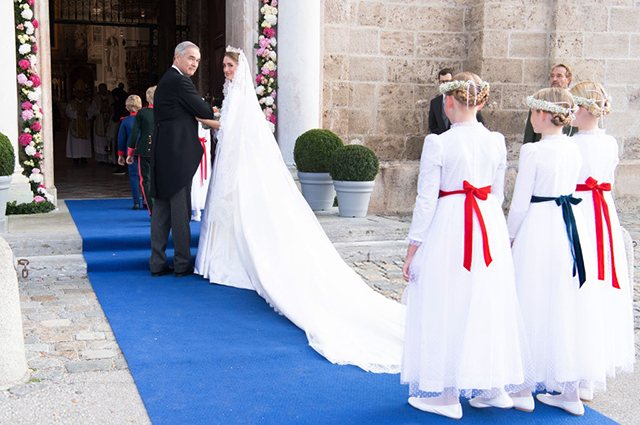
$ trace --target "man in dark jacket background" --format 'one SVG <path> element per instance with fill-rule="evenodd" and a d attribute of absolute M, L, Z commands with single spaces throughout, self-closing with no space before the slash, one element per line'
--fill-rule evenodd
<path fill-rule="evenodd" d="M 151 255 L 149 263 L 152 276 L 157 277 L 175 272 L 175 277 L 182 277 L 193 273 L 190 249 L 191 237 L 189 224 L 191 211 L 190 199 L 191 181 L 197 169 L 203 154 L 202 146 L 198 138 L 198 125 L 195 117 L 213 119 L 213 107 L 203 100 L 196 90 L 190 78 L 195 74 L 200 62 L 200 49 L 194 44 L 185 40 L 175 48 L 173 65 L 164 75 L 158 84 L 153 105 L 155 129 L 152 137 L 151 158 L 151 189 L 154 205 L 151 221 Z M 173 261 L 173 268 L 166 264 L 166 247 L 171 230 L 175 251 Z"/>

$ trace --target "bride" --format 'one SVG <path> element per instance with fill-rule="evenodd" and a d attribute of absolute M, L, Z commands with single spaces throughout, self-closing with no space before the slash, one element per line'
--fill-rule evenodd
<path fill-rule="evenodd" d="M 273 307 L 305 332 L 311 347 L 333 363 L 354 365 L 371 372 L 396 373 L 400 371 L 405 314 L 405 307 L 373 291 L 344 262 L 327 237 L 293 180 L 258 102 L 246 57 L 241 50 L 228 47 L 223 62 L 223 68 L 226 78 L 220 121 L 200 120 L 219 131 L 211 185 L 208 192 L 197 253 L 195 271 L 213 283 L 254 290 Z"/>

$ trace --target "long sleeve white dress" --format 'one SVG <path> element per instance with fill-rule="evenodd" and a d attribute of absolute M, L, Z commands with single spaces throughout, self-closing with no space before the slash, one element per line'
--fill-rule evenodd
<path fill-rule="evenodd" d="M 582 166 L 579 173 L 578 182 L 583 187 L 579 189 L 593 188 L 589 190 L 578 190 L 575 194 L 583 199 L 579 206 L 587 224 L 587 229 L 596 244 L 592 244 L 593 255 L 597 260 L 597 276 L 592 279 L 594 284 L 600 291 L 600 305 L 603 310 L 605 345 L 607 349 L 607 374 L 613 378 L 617 371 L 632 372 L 635 361 L 634 328 L 632 292 L 630 285 L 627 258 L 621 229 L 614 201 L 611 195 L 615 177 L 615 170 L 619 162 L 617 141 L 612 136 L 606 135 L 604 130 L 579 132 L 570 139 L 578 145 L 582 158 Z M 596 206 L 600 205 L 597 214 L 594 206 L 594 198 Z M 615 271 L 616 280 L 612 279 Z"/>
<path fill-rule="evenodd" d="M 595 280 L 590 236 L 580 209 L 573 205 L 573 212 L 586 270 L 586 280 L 580 288 L 579 273 L 574 271 L 574 261 L 562 209 L 555 201 L 532 203 L 532 196 L 552 198 L 574 194 L 581 166 L 581 157 L 577 146 L 565 135 L 545 136 L 540 142 L 523 145 L 520 152 L 519 167 L 508 219 L 509 232 L 513 242 L 513 255 L 517 289 L 531 351 L 535 380 L 538 390 L 562 390 L 565 383 L 577 383 L 583 380 L 602 384 L 605 380 L 605 349 L 603 345 L 603 324 L 598 303 L 599 292 Z"/>
<path fill-rule="evenodd" d="M 506 223 L 502 208 L 504 180 L 506 167 L 506 149 L 504 136 L 488 130 L 477 122 L 455 124 L 444 134 L 426 136 L 421 159 L 418 191 L 409 238 L 414 245 L 419 245 L 410 267 L 410 284 L 406 291 L 407 317 L 401 380 L 409 384 L 410 397 L 432 397 L 438 395 L 472 397 L 472 390 L 485 390 L 484 396 L 489 398 L 492 390 L 518 391 L 527 387 L 527 345 L 516 293 L 513 266 Z M 477 214 L 473 211 L 473 237 L 470 269 L 465 268 L 465 204 L 468 196 L 460 194 L 439 197 L 440 191 L 457 191 L 463 189 L 465 182 L 479 189 L 489 186 L 491 192 L 485 200 L 476 199 L 485 226 L 491 260 L 489 266 L 483 247 L 483 237 Z"/>
<path fill-rule="evenodd" d="M 327 237 L 293 180 L 256 98 L 253 82 L 245 56 L 241 53 L 233 81 L 226 84 L 226 95 L 221 111 L 221 121 L 214 167 L 201 228 L 195 271 L 213 283 L 255 290 L 275 309 L 305 331 L 310 345 L 332 363 L 356 365 L 367 371 L 397 373 L 400 368 L 404 330 L 405 307 L 375 292 L 344 262 Z"/>

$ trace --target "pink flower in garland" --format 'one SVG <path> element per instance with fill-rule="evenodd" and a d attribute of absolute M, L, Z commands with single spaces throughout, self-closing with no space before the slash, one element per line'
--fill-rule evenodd
<path fill-rule="evenodd" d="M 270 38 L 274 36 L 275 34 L 275 30 L 272 28 L 264 28 L 263 33 L 264 36 Z"/>
<path fill-rule="evenodd" d="M 34 201 L 37 203 L 45 201 L 45 198 L 39 195 L 37 195 L 34 197 Z"/>
<path fill-rule="evenodd" d="M 24 25 L 22 24 L 18 24 L 16 28 L 22 31 L 23 29 L 24 31 Z"/>
<path fill-rule="evenodd" d="M 269 75 L 269 70 L 264 65 L 261 69 L 262 74 L 265 75 Z"/>
<path fill-rule="evenodd" d="M 30 144 L 32 140 L 32 135 L 27 133 L 24 133 L 19 136 L 19 141 L 20 145 L 24 147 Z"/>
<path fill-rule="evenodd" d="M 276 117 L 275 115 L 271 115 L 269 118 L 269 120 L 272 122 L 270 123 L 276 124 Z"/>
<path fill-rule="evenodd" d="M 34 74 L 33 73 L 30 77 L 30 79 L 33 83 L 34 88 L 35 87 L 39 87 L 41 85 L 41 81 L 38 75 Z"/>
<path fill-rule="evenodd" d="M 26 84 L 28 80 L 26 76 L 22 73 L 20 74 L 18 74 L 17 79 L 18 83 L 22 85 Z"/>
<path fill-rule="evenodd" d="M 42 127 L 40 122 L 39 121 L 35 121 L 31 124 L 30 129 L 36 132 L 37 132 L 41 131 Z"/>
<path fill-rule="evenodd" d="M 33 104 L 27 101 L 26 101 L 22 103 L 21 107 L 25 110 L 31 110 L 33 108 Z"/>
<path fill-rule="evenodd" d="M 41 158 L 41 156 L 40 152 L 36 152 L 33 156 L 35 158 Z"/>
<path fill-rule="evenodd" d="M 271 4 L 274 8 L 275 7 L 278 5 L 278 1 L 277 0 L 273 0 Z"/>
<path fill-rule="evenodd" d="M 276 76 L 276 72 L 274 71 L 270 71 L 268 75 L 271 77 L 275 77 Z"/>
<path fill-rule="evenodd" d="M 29 61 L 30 60 L 23 59 L 19 61 L 18 64 L 22 70 L 27 70 L 30 66 L 31 65 Z"/>
<path fill-rule="evenodd" d="M 37 29 L 39 26 L 39 22 L 35 19 L 33 19 L 32 24 L 35 29 Z"/>
<path fill-rule="evenodd" d="M 34 3 L 34 0 L 28 0 L 28 4 L 31 5 L 35 4 Z"/>
<path fill-rule="evenodd" d="M 35 43 L 33 46 L 33 52 L 36 53 L 38 51 L 37 46 Z"/>
<path fill-rule="evenodd" d="M 271 44 L 271 40 L 267 38 L 262 38 L 264 39 L 259 40 L 259 45 L 263 48 L 265 48 Z"/>
<path fill-rule="evenodd" d="M 32 174 L 38 174 L 40 173 L 40 169 L 36 168 L 33 168 L 32 170 Z"/>
<path fill-rule="evenodd" d="M 34 118 L 34 114 L 32 110 L 23 110 L 22 112 L 22 116 L 23 120 L 27 121 L 33 118 Z"/>

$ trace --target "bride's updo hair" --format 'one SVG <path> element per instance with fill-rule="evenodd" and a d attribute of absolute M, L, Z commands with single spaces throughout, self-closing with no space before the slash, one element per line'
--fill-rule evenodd
<path fill-rule="evenodd" d="M 611 112 L 611 100 L 601 85 L 597 83 L 588 81 L 577 84 L 570 91 L 576 104 L 586 109 L 592 115 L 597 118 L 607 115 Z"/>
<path fill-rule="evenodd" d="M 552 123 L 557 126 L 569 126 L 574 118 L 573 113 L 575 106 L 573 98 L 570 92 L 566 89 L 554 87 L 540 90 L 527 99 L 527 103 L 531 108 L 544 111 L 552 114 Z"/>
<path fill-rule="evenodd" d="M 239 63 L 239 53 L 238 53 L 231 51 L 226 51 L 225 54 L 225 56 L 229 58 L 237 64 Z"/>
<path fill-rule="evenodd" d="M 445 83 L 441 85 L 441 92 L 445 95 L 453 97 L 460 102 L 466 105 L 481 105 L 488 99 L 490 90 L 489 85 L 482 81 L 482 79 L 476 74 L 469 72 L 462 72 L 455 75 L 451 82 Z M 467 89 L 466 84 L 463 88 L 459 83 L 455 82 L 460 82 L 464 83 L 469 82 L 470 84 Z"/>

